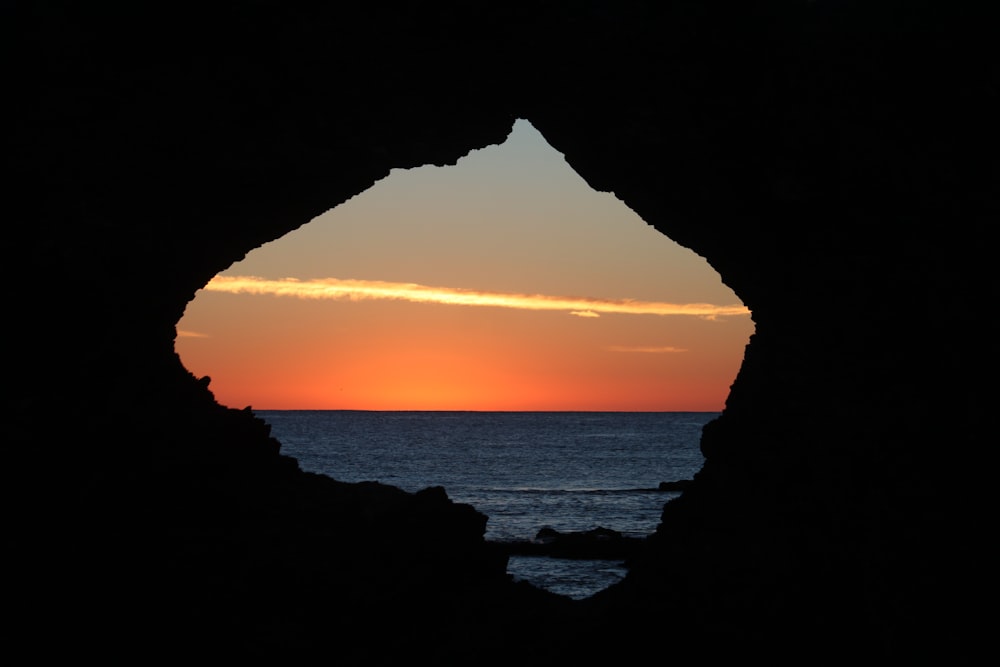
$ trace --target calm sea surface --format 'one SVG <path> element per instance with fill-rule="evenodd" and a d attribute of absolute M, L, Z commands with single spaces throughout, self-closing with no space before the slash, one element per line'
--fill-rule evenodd
<path fill-rule="evenodd" d="M 641 538 L 655 531 L 664 503 L 678 494 L 657 491 L 659 482 L 691 479 L 704 463 L 699 448 L 702 427 L 720 413 L 540 412 L 489 412 L 275 411 L 256 410 L 256 414 L 272 426 L 272 433 L 282 444 L 282 452 L 297 459 L 303 470 L 320 473 L 345 482 L 376 481 L 414 492 L 430 486 L 443 486 L 452 501 L 470 504 L 488 517 L 487 540 L 529 540 L 544 526 L 565 532 L 587 530 L 600 526 Z M 614 583 L 626 573 L 620 561 L 581 561 L 519 556 L 510 558 L 509 574 L 573 599 L 585 597 Z"/>

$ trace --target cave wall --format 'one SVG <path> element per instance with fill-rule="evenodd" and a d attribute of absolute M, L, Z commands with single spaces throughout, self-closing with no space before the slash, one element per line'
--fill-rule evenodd
<path fill-rule="evenodd" d="M 136 640 L 291 648 L 337 639 L 346 662 L 371 658 L 348 639 L 373 626 L 397 642 L 446 659 L 497 641 L 506 655 L 566 656 L 598 626 L 617 645 L 655 634 L 679 653 L 790 653 L 819 646 L 832 653 L 873 652 L 890 658 L 960 650 L 967 638 L 958 595 L 976 571 L 966 528 L 975 516 L 965 456 L 992 401 L 980 378 L 992 357 L 981 310 L 993 295 L 986 227 L 997 219 L 997 76 L 983 17 L 957 4 L 807 2 L 517 3 L 475 8 L 449 2 L 375 8 L 261 2 L 203 7 L 82 7 L 69 3 L 4 3 L 5 78 L 15 118 L 5 126 L 11 398 L 9 433 L 12 524 L 32 589 L 24 603 L 48 630 L 97 643 L 92 608 L 101 599 L 142 613 L 102 612 L 101 622 L 126 623 Z M 367 188 L 394 168 L 453 163 L 467 151 L 503 141 L 516 117 L 527 118 L 594 188 L 614 193 L 656 228 L 705 257 L 753 312 L 756 329 L 722 417 L 704 431 L 705 467 L 691 490 L 665 508 L 662 528 L 622 585 L 581 606 L 512 586 L 480 539 L 479 518 L 435 494 L 416 499 L 384 488 L 355 488 L 301 473 L 252 414 L 217 406 L 206 381 L 190 376 L 173 352 L 174 326 L 196 291 L 229 264 Z"/>

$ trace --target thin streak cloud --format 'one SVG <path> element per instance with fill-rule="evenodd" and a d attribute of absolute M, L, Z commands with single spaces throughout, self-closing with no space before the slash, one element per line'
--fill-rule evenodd
<path fill-rule="evenodd" d="M 652 354 L 675 353 L 687 352 L 687 349 L 670 346 L 649 347 L 635 346 L 609 346 L 608 351 L 616 352 L 652 353 Z"/>
<path fill-rule="evenodd" d="M 198 332 L 183 330 L 177 330 L 177 336 L 181 338 L 208 338 L 210 335 Z"/>
<path fill-rule="evenodd" d="M 296 297 L 302 299 L 359 300 L 400 300 L 409 302 L 472 306 L 485 306 L 532 310 L 564 311 L 585 317 L 593 317 L 603 313 L 695 316 L 705 318 L 721 316 L 747 316 L 751 312 L 743 305 L 718 305 L 703 303 L 680 304 L 623 299 L 619 300 L 528 294 L 487 292 L 457 288 L 426 286 L 421 284 L 332 278 L 303 281 L 291 278 L 272 280 L 250 276 L 216 276 L 204 287 L 207 291 Z"/>

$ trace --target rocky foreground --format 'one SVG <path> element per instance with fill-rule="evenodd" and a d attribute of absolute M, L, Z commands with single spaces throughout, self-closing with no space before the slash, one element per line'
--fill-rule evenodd
<path fill-rule="evenodd" d="M 996 24 L 988 3 L 814 0 L 554 2 L 293 3 L 276 1 L 107 5 L 56 1 L 1 3 L 4 93 L 5 378 L 6 606 L 5 647 L 25 660 L 316 659 L 342 664 L 625 664 L 680 660 L 706 662 L 954 664 L 979 654 L 983 582 L 985 432 L 995 401 L 990 310 L 997 280 L 990 232 L 1000 216 Z M 749 308 L 756 327 L 722 415 L 703 431 L 704 468 L 678 498 L 665 504 L 660 528 L 631 554 L 626 580 L 589 600 L 574 602 L 509 580 L 504 554 L 483 539 L 484 517 L 434 489 L 413 495 L 383 485 L 349 484 L 302 472 L 250 411 L 219 406 L 206 379 L 189 374 L 173 351 L 177 323 L 199 288 L 245 255 L 367 189 L 394 169 L 451 164 L 472 150 L 503 142 L 517 117 L 527 119 L 593 188 L 613 193 L 654 228 L 704 257 Z"/>

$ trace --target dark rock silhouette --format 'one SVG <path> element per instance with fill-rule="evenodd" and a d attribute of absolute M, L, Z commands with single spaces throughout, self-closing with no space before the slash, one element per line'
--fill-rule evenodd
<path fill-rule="evenodd" d="M 627 560 L 641 548 L 646 539 L 626 536 L 617 531 L 600 526 L 586 531 L 561 532 L 551 528 L 540 529 L 533 540 L 501 542 L 494 544 L 497 549 L 509 555 L 519 555 L 542 556 L 567 559 Z"/>
<path fill-rule="evenodd" d="M 966 596 L 986 580 L 978 543 L 985 523 L 979 460 L 994 400 L 994 343 L 984 307 L 995 299 L 995 254 L 986 234 L 999 218 L 995 24 L 987 3 L 814 1 L 690 2 L 319 4 L 277 3 L 131 4 L 118 9 L 58 1 L 3 3 L 5 309 L 8 393 L 5 438 L 8 646 L 42 656 L 255 655 L 323 655 L 340 664 L 386 664 L 416 657 L 439 664 L 499 663 L 646 662 L 649 652 L 700 660 L 960 662 L 981 635 Z M 624 582 L 576 603 L 508 580 L 502 553 L 483 540 L 483 517 L 437 490 L 412 495 L 378 484 L 347 484 L 301 472 L 250 411 L 222 408 L 174 354 L 175 325 L 198 289 L 233 262 L 367 188 L 394 168 L 451 164 L 471 150 L 503 141 L 518 116 L 528 119 L 594 188 L 613 192 L 648 223 L 706 258 L 752 311 L 756 329 L 722 415 L 703 430 L 704 468 L 680 497 L 665 503 L 661 526 L 633 557 Z"/>
<path fill-rule="evenodd" d="M 658 486 L 658 491 L 672 492 L 683 491 L 690 487 L 694 480 L 676 480 L 678 481 L 666 482 L 661 482 Z"/>

